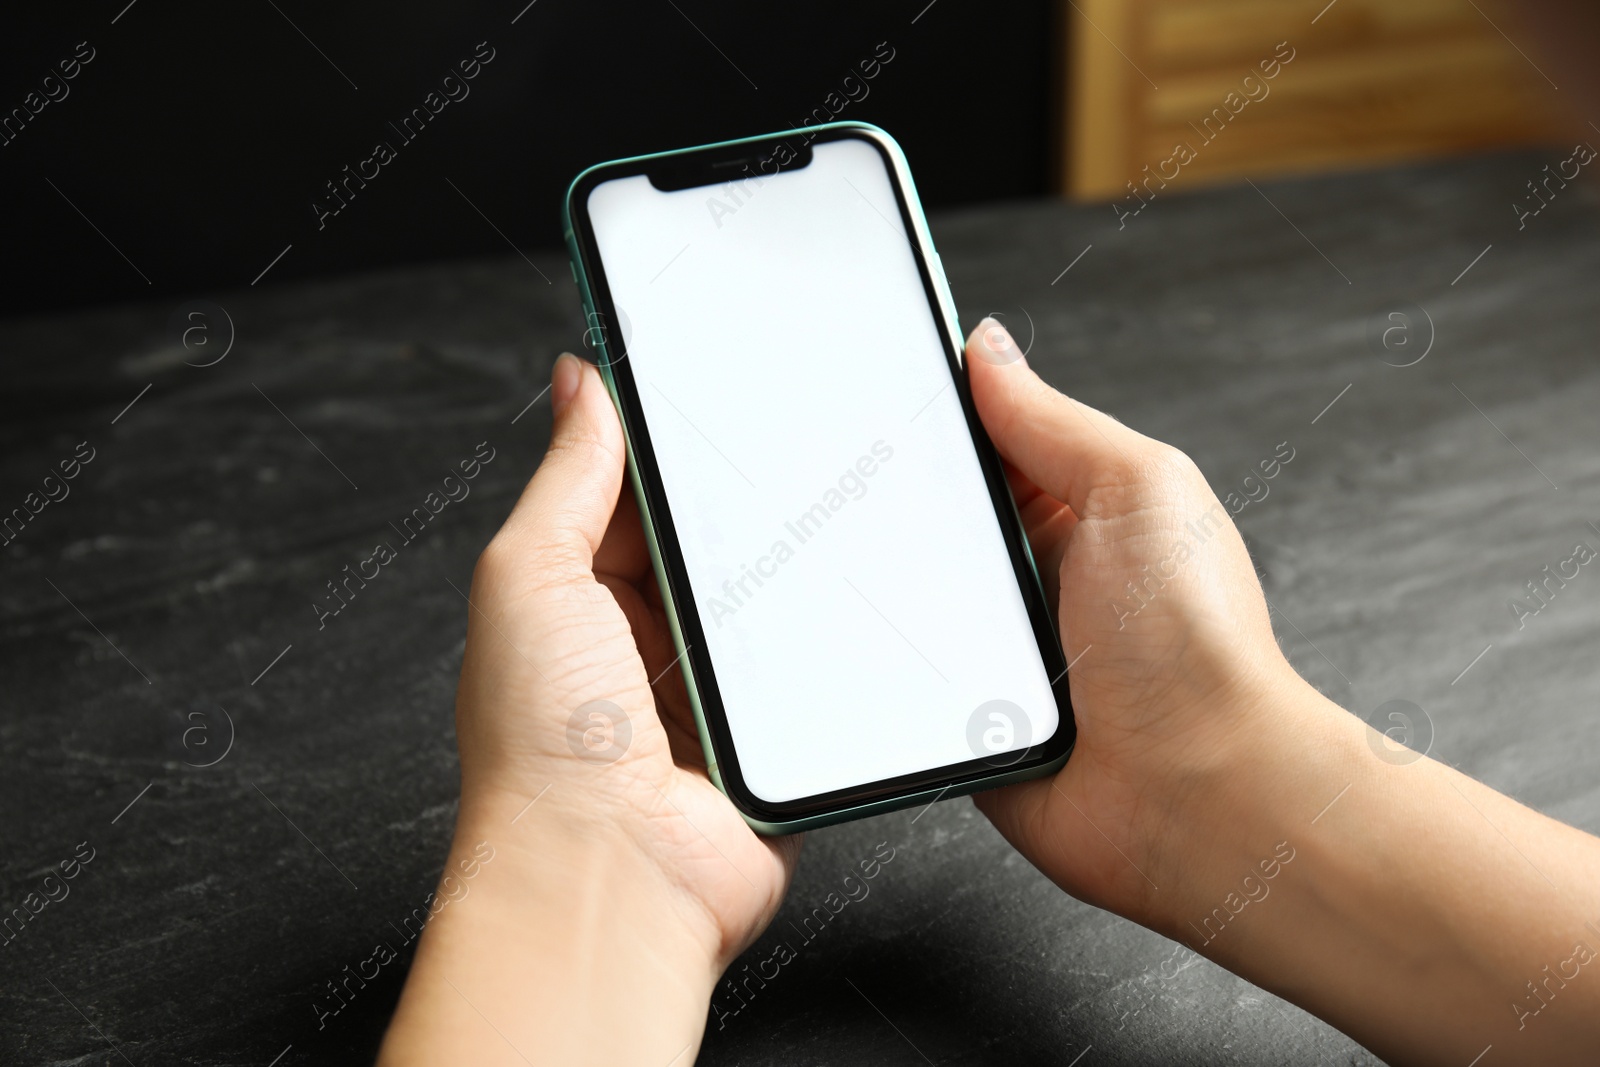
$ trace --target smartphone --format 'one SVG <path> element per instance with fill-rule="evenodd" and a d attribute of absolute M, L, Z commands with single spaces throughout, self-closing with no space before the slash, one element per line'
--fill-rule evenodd
<path fill-rule="evenodd" d="M 1064 656 L 1000 462 L 972 405 L 955 308 L 902 152 L 887 132 L 865 123 L 844 122 L 603 163 L 579 174 L 565 197 L 565 232 L 599 367 L 625 427 L 629 470 L 712 779 L 759 833 L 785 833 L 932 801 L 1052 772 L 1066 761 L 1075 737 Z"/>

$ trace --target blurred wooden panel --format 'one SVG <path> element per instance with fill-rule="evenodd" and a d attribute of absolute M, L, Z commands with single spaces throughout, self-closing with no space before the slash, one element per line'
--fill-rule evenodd
<path fill-rule="evenodd" d="M 1128 182 L 1157 170 L 1182 144 L 1194 153 L 1175 180 L 1183 185 L 1454 153 L 1550 140 L 1554 89 L 1484 16 L 1465 0 L 1336 0 L 1332 6 L 1298 0 L 1066 0 L 1062 191 L 1081 199 L 1123 196 Z M 1267 79 L 1259 64 L 1290 54 Z"/>
<path fill-rule="evenodd" d="M 1258 58 L 1262 45 L 1287 40 L 1296 45 L 1327 51 L 1380 43 L 1432 41 L 1459 34 L 1479 39 L 1490 28 L 1466 0 L 1340 0 L 1324 12 L 1313 27 L 1310 21 L 1319 11 L 1318 0 L 1303 3 L 1280 0 L 1162 0 L 1145 4 L 1149 54 L 1154 69 L 1165 71 L 1236 63 L 1251 67 Z"/>

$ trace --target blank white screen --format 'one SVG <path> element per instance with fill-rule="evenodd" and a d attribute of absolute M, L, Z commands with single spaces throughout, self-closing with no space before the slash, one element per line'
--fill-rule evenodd
<path fill-rule="evenodd" d="M 812 163 L 762 180 L 662 192 L 643 175 L 603 182 L 590 193 L 587 208 L 613 300 L 630 326 L 628 354 L 743 776 L 756 797 L 777 803 L 971 760 L 968 724 L 980 704 L 1005 699 L 1025 710 L 1030 728 L 1012 747 L 1044 741 L 1058 727 L 1056 704 L 964 417 L 884 161 L 872 143 L 853 139 L 815 144 Z"/>

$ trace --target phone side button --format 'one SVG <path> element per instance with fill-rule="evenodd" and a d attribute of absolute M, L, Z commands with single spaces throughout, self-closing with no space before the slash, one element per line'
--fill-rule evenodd
<path fill-rule="evenodd" d="M 569 260 L 569 270 L 575 284 L 577 284 L 578 280 L 575 263 Z"/>

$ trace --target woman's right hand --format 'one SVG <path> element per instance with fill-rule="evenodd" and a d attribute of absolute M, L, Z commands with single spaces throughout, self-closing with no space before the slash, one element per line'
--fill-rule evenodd
<path fill-rule="evenodd" d="M 1059 885 L 1086 901 L 1150 925 L 1178 886 L 1192 878 L 1196 836 L 1204 834 L 1208 813 L 1196 810 L 1234 778 L 1254 739 L 1279 727 L 1285 690 L 1305 687 L 1285 661 L 1274 638 L 1265 601 L 1244 543 L 1222 505 L 1188 456 L 1054 390 L 1031 370 L 1005 328 L 988 318 L 968 337 L 967 362 L 975 402 L 986 429 L 1007 463 L 1010 481 L 1048 596 L 1057 604 L 1062 645 L 1073 665 L 1069 677 L 1078 735 L 1072 758 L 1058 775 L 978 795 L 977 804 L 1013 844 Z"/>
<path fill-rule="evenodd" d="M 978 795 L 977 805 L 1027 858 L 1069 893 L 1155 929 L 1336 1025 L 1390 1062 L 1435 1064 L 1593 1063 L 1600 1044 L 1600 839 L 1548 818 L 1420 753 L 1399 749 L 1298 678 L 1277 647 L 1262 591 L 1241 538 L 1199 471 L 1183 454 L 1055 391 L 1032 373 L 1003 329 L 987 319 L 967 342 L 969 377 L 978 412 L 1004 460 L 1040 571 L 1057 603 L 1078 733 L 1075 751 L 1058 774 Z"/>

